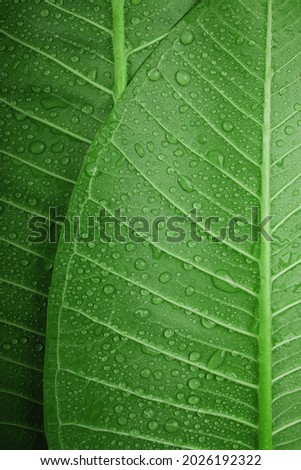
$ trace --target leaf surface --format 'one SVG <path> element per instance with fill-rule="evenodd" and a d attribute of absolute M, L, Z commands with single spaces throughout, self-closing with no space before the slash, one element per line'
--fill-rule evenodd
<path fill-rule="evenodd" d="M 47 434 L 51 448 L 124 449 L 206 448 L 213 449 L 301 449 L 300 366 L 300 194 L 300 104 L 296 103 L 300 90 L 300 58 L 299 49 L 300 3 L 277 1 L 218 1 L 204 1 L 190 13 L 144 64 L 91 147 L 70 205 L 69 216 L 81 216 L 87 237 L 87 216 L 99 217 L 99 211 L 105 209 L 109 215 L 121 208 L 123 232 L 132 217 L 185 217 L 182 227 L 189 233 L 190 228 L 188 215 L 194 207 L 203 218 L 196 223 L 204 241 L 167 242 L 166 224 L 161 221 L 158 240 L 143 232 L 144 241 L 100 240 L 97 229 L 95 239 L 78 239 L 72 243 L 61 242 L 56 264 L 49 312 L 46 381 Z M 261 217 L 274 216 L 264 228 L 274 234 L 272 243 L 263 238 L 239 243 L 229 236 L 223 241 L 212 240 L 232 217 L 238 215 L 250 219 L 251 208 L 259 208 Z M 222 218 L 204 233 L 203 220 L 213 216 Z M 139 224 L 131 230 L 132 235 L 141 236 Z M 113 223 L 107 225 L 107 235 L 113 236 Z M 246 225 L 240 233 L 248 234 Z"/>
<path fill-rule="evenodd" d="M 162 5 L 160 0 L 126 1 L 124 11 L 124 18 L 120 24 L 124 31 L 125 42 L 115 68 L 116 51 L 113 46 L 117 31 L 113 28 L 111 0 L 77 1 L 70 0 L 14 2 L 7 0 L 2 3 L 6 18 L 3 27 L 3 78 L 1 111 L 4 137 L 1 148 L 3 178 L 1 186 L 1 208 L 3 219 L 1 234 L 1 275 L 2 309 L 1 326 L 2 330 L 1 373 L 1 433 L 5 438 L 2 443 L 3 447 L 22 448 L 46 446 L 43 435 L 42 383 L 47 299 L 60 224 L 66 212 L 73 187 L 90 143 L 122 89 L 116 90 L 115 73 L 123 88 L 156 45 L 191 7 L 196 4 L 196 0 L 184 0 L 175 9 L 176 0 L 169 0 Z M 38 218 L 40 224 L 51 231 L 52 243 L 47 239 L 37 243 L 38 232 L 29 229 L 28 224 L 34 215 Z M 114 0 L 115 8 L 122 10 L 122 1 Z M 49 214 L 49 207 L 56 208 L 56 213 Z M 120 60 L 125 66 L 120 74 Z M 117 45 L 121 42 L 118 34 Z"/>

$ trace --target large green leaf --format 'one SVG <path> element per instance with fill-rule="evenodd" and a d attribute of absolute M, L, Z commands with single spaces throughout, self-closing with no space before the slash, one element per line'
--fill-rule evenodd
<path fill-rule="evenodd" d="M 141 448 L 278 449 L 301 448 L 300 275 L 300 104 L 296 101 L 300 88 L 300 59 L 299 50 L 300 2 L 272 0 L 214 0 L 204 2 L 195 8 L 144 64 L 91 147 L 70 205 L 69 216 L 81 216 L 83 238 L 66 244 L 62 238 L 57 256 L 49 311 L 46 380 L 46 412 L 48 440 L 52 448 Z M 143 242 L 113 240 L 109 243 L 98 238 L 84 242 L 88 234 L 87 217 L 97 216 L 104 207 L 109 215 L 121 208 L 123 233 L 131 217 L 184 216 L 186 234 L 189 230 L 188 214 L 194 207 L 202 217 L 217 216 L 224 219 L 204 234 L 202 243 L 190 240 L 174 243 L 166 241 L 166 226 L 159 225 L 159 242 L 145 233 Z M 260 208 L 262 218 L 274 215 L 264 228 L 273 233 L 273 244 L 265 236 L 239 243 L 229 236 L 223 241 L 212 240 L 231 217 L 239 215 L 250 219 L 251 208 Z M 142 237 L 137 224 L 131 234 Z M 204 233 L 202 221 L 197 220 L 199 231 Z M 112 234 L 113 225 L 108 223 L 107 234 Z"/>
<path fill-rule="evenodd" d="M 49 207 L 57 208 L 57 216 L 65 215 L 72 190 L 89 144 L 113 104 L 113 97 L 118 98 L 126 84 L 159 41 L 172 27 L 198 0 L 177 1 L 145 0 L 126 0 L 123 17 L 123 0 L 113 0 L 116 13 L 114 28 L 112 22 L 111 0 L 79 1 L 69 0 L 47 1 L 33 0 L 17 1 L 5 0 L 2 7 L 5 14 L 4 39 L 2 123 L 4 127 L 4 138 L 2 144 L 2 160 L 3 182 L 1 186 L 1 207 L 3 218 L 1 241 L 2 340 L 1 357 L 1 427 L 2 447 L 25 448 L 46 445 L 42 436 L 42 382 L 47 298 L 56 244 L 46 241 L 38 244 L 28 240 L 29 231 L 28 222 L 33 215 L 39 215 L 43 225 L 49 217 Z M 51 221 L 53 241 L 57 226 L 56 219 Z"/>

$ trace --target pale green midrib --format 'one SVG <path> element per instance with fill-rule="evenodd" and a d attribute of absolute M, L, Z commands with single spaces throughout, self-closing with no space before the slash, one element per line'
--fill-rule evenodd
<path fill-rule="evenodd" d="M 261 241 L 260 270 L 259 320 L 259 449 L 272 449 L 272 347 L 271 340 L 272 326 L 271 303 L 271 242 L 267 240 L 262 236 Z M 267 21 L 266 44 L 266 57 L 265 78 L 264 101 L 263 145 L 263 158 L 261 172 L 261 220 L 270 215 L 271 204 L 270 193 L 270 177 L 271 119 L 271 91 L 272 69 L 272 56 L 271 52 L 272 36 L 272 0 L 267 0 Z M 270 229 L 270 223 L 268 223 L 267 228 L 268 234 Z"/>
<path fill-rule="evenodd" d="M 113 26 L 113 41 L 114 63 L 114 102 L 116 103 L 122 94 L 125 89 L 127 85 L 127 59 L 125 47 L 125 36 L 124 13 L 124 0 L 112 0 Z"/>

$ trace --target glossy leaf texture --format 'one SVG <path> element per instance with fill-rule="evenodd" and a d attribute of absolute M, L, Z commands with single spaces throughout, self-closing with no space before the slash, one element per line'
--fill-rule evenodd
<path fill-rule="evenodd" d="M 114 61 L 111 0 L 75 1 L 71 0 L 45 1 L 34 0 L 18 1 L 4 0 L 3 5 L 4 18 L 3 31 L 3 71 L 1 117 L 4 138 L 1 149 L 2 166 L 1 203 L 2 220 L 1 235 L 1 331 L 1 404 L 0 431 L 3 438 L 1 445 L 5 448 L 25 448 L 46 446 L 43 434 L 42 384 L 47 300 L 59 230 L 76 180 L 89 145 L 113 105 L 115 65 Z M 196 0 L 162 2 L 151 0 L 129 0 L 124 3 L 126 49 L 124 53 L 128 64 L 127 79 L 129 80 L 157 44 L 189 9 L 196 4 Z M 38 226 L 50 230 L 51 244 L 48 239 L 40 241 Z M 37 226 L 28 227 L 29 220 L 37 215 Z M 49 214 L 50 206 L 56 210 Z"/>
<path fill-rule="evenodd" d="M 273 449 L 301 448 L 300 380 L 301 376 L 300 349 L 300 183 L 300 80 L 299 30 L 300 2 L 253 1 L 202 1 L 178 26 L 143 65 L 92 145 L 70 204 L 69 217 L 81 216 L 83 237 L 71 243 L 61 242 L 57 257 L 49 307 L 46 379 L 46 430 L 51 448 L 80 449 L 164 449 L 168 448 L 215 449 L 258 449 L 261 440 L 270 442 L 269 423 L 259 427 L 259 405 L 264 399 L 273 410 Z M 239 215 L 249 220 L 252 207 L 265 214 L 264 200 L 271 204 L 273 244 L 265 240 L 237 242 L 230 237 L 218 242 L 215 237 L 231 218 Z M 203 236 L 202 244 L 189 238 L 175 243 L 167 240 L 166 217 L 184 216 L 181 226 L 190 234 L 189 212 L 193 209 L 204 218 L 197 220 L 197 233 Z M 121 224 L 124 241 L 113 238 L 113 224 L 107 224 L 107 241 L 96 225 L 94 242 L 88 227 L 88 217 L 97 217 L 104 208 L 110 216 L 119 208 L 126 219 Z M 142 216 L 156 222 L 158 237 L 136 223 L 127 235 L 131 218 Z M 260 373 L 259 357 L 266 367 L 272 358 L 272 379 Z M 204 219 L 213 216 L 221 217 L 218 221 L 204 231 Z M 261 298 L 272 290 L 270 304 L 263 305 Z M 267 322 L 269 335 L 258 337 Z M 247 235 L 248 227 L 243 225 L 238 232 Z M 143 237 L 145 241 L 133 241 L 134 236 Z M 270 253 L 270 266 L 264 261 Z"/>

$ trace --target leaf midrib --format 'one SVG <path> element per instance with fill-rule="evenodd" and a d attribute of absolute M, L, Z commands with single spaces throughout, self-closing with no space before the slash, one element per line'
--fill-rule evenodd
<path fill-rule="evenodd" d="M 114 103 L 118 100 L 127 86 L 127 57 L 125 51 L 125 33 L 124 10 L 124 0 L 112 0 L 113 26 L 113 41 L 114 63 L 114 75 L 115 79 L 114 86 Z"/>
<path fill-rule="evenodd" d="M 260 449 L 272 449 L 272 346 L 271 342 L 272 324 L 271 301 L 272 286 L 271 271 L 271 242 L 261 235 L 260 276 L 259 313 L 259 429 L 258 433 Z M 272 0 L 267 0 L 267 19 L 266 42 L 266 56 L 264 96 L 264 113 L 262 151 L 261 182 L 261 221 L 270 215 L 271 211 L 270 179 L 271 165 L 271 94 L 272 68 Z M 270 233 L 270 221 L 266 226 L 267 233 Z"/>

